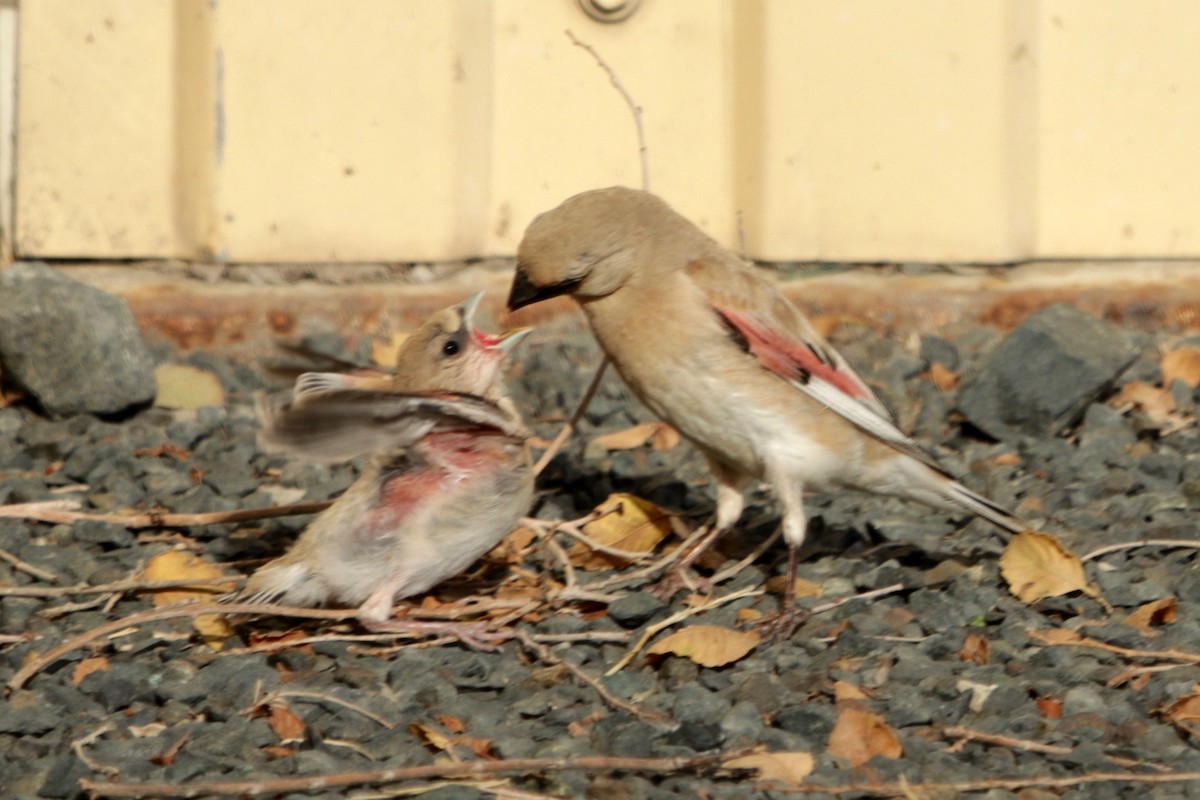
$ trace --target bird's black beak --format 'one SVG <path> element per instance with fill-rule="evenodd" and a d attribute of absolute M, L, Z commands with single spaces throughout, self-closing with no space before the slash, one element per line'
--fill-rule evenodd
<path fill-rule="evenodd" d="M 508 310 L 513 311 L 536 302 L 568 293 L 581 283 L 581 279 L 571 279 L 551 286 L 539 287 L 532 283 L 524 271 L 518 266 L 507 302 Z"/>

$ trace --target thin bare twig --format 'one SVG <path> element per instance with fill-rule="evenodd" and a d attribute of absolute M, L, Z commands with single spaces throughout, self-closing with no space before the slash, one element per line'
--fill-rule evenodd
<path fill-rule="evenodd" d="M 626 102 L 633 116 L 637 135 L 642 174 L 642 188 L 646 191 L 650 191 L 650 182 L 648 160 L 648 153 L 642 120 L 643 110 L 633 99 L 631 95 L 626 89 L 614 70 L 599 54 L 592 46 L 578 39 L 568 28 L 565 33 L 574 45 L 583 49 L 588 52 L 608 75 L 612 84 Z"/>
<path fill-rule="evenodd" d="M 1031 740 L 988 733 L 971 729 L 964 726 L 951 726 L 943 729 L 943 733 L 946 737 L 960 740 L 950 748 L 956 752 L 955 748 L 960 748 L 968 741 L 974 741 L 1027 751 L 1049 754 L 1064 755 L 1073 752 L 1073 748 L 1066 746 L 1048 744 Z"/>
<path fill-rule="evenodd" d="M 449 762 L 407 767 L 259 780 L 174 783 L 124 783 L 81 780 L 81 787 L 93 797 L 177 797 L 190 798 L 208 795 L 235 795 L 258 796 L 268 794 L 283 794 L 368 784 L 392 783 L 402 781 L 445 779 L 502 774 L 530 774 L 576 770 L 604 773 L 618 771 L 654 774 L 676 774 L 682 772 L 705 772 L 717 768 L 723 762 L 743 753 L 722 753 L 686 758 L 579 757 L 557 758 L 527 758 L 486 761 Z"/>
<path fill-rule="evenodd" d="M 907 587 L 902 583 L 895 583 L 888 586 L 854 595 L 845 596 L 814 607 L 809 612 L 814 615 L 827 612 L 835 609 L 850 602 L 871 599 L 902 591 Z"/>
<path fill-rule="evenodd" d="M 0 518 L 16 518 L 58 524 L 69 524 L 81 521 L 96 521 L 123 526 L 127 528 L 186 527 L 228 523 L 238 523 L 286 516 L 318 513 L 331 505 L 333 501 L 325 501 L 295 504 L 278 507 L 187 514 L 152 511 L 133 514 L 105 514 L 76 511 L 79 505 L 76 501 L 62 500 L 0 506 Z"/>
<path fill-rule="evenodd" d="M 1200 540 L 1149 539 L 1135 541 L 1109 545 L 1098 548 L 1081 557 L 1081 561 L 1086 562 L 1114 552 L 1144 547 L 1187 548 L 1195 549 L 1200 548 Z"/>
<path fill-rule="evenodd" d="M 111 765 L 103 764 L 96 761 L 87 754 L 86 747 L 97 740 L 106 733 L 114 729 L 115 725 L 111 722 L 105 722 L 90 733 L 78 739 L 73 740 L 70 744 L 73 751 L 82 763 L 93 771 L 112 777 L 119 775 L 119 769 Z"/>
<path fill-rule="evenodd" d="M 578 405 L 575 410 L 535 465 L 534 470 L 535 477 L 539 475 L 551 461 L 574 431 L 598 389 L 605 371 L 609 363 L 608 356 L 603 356 L 597 368 Z"/>
<path fill-rule="evenodd" d="M 391 721 L 360 705 L 327 693 L 298 689 L 282 689 L 269 692 L 261 697 L 256 697 L 251 707 L 241 710 L 240 714 L 247 714 L 262 706 L 269 705 L 275 701 L 290 698 L 313 700 L 319 702 L 325 702 L 342 706 L 359 714 L 389 730 L 395 729 L 397 723 Z"/>
<path fill-rule="evenodd" d="M 613 694 L 597 679 L 591 676 L 579 666 L 568 660 L 560 658 L 547 646 L 537 641 L 525 631 L 517 629 L 516 639 L 542 660 L 555 665 L 560 665 L 573 674 L 576 678 L 596 691 L 601 698 L 612 707 L 649 721 L 662 724 L 671 722 L 670 718 L 658 710 L 639 704 L 626 701 Z"/>
<path fill-rule="evenodd" d="M 6 550 L 0 548 L 0 559 L 8 562 L 15 568 L 47 582 L 57 582 L 61 577 L 52 571 L 38 567 L 22 560 L 17 556 Z"/>
<path fill-rule="evenodd" d="M 1048 646 L 1071 646 L 1088 647 L 1114 653 L 1131 658 L 1164 660 L 1184 662 L 1190 664 L 1200 664 L 1200 654 L 1175 649 L 1165 650 L 1143 650 L 1123 647 L 1096 639 L 1082 636 L 1072 631 L 1067 631 L 1073 636 L 1065 639 L 1056 637 L 1053 628 L 1051 632 L 1028 630 L 1031 639 Z"/>
<path fill-rule="evenodd" d="M 1192 782 L 1200 780 L 1200 771 L 1155 773 L 1102 772 L 1060 776 L 1038 776 L 985 779 L 956 782 L 930 782 L 914 783 L 904 780 L 888 783 L 815 784 L 811 783 L 788 785 L 788 790 L 799 794 L 807 792 L 832 795 L 861 794 L 872 797 L 922 797 L 959 793 L 989 791 L 993 789 L 1012 790 L 1037 787 L 1052 789 L 1071 788 L 1079 784 L 1116 783 L 1143 784 L 1159 784 L 1177 782 Z"/>
<path fill-rule="evenodd" d="M 184 588 L 221 593 L 229 591 L 230 585 L 239 579 L 235 575 L 220 578 L 204 579 L 191 578 L 149 581 L 137 578 L 129 578 L 105 584 L 77 584 L 72 586 L 58 587 L 0 586 L 0 596 L 33 597 L 52 599 L 75 595 L 124 593 L 130 591 L 151 591 L 167 589 Z"/>

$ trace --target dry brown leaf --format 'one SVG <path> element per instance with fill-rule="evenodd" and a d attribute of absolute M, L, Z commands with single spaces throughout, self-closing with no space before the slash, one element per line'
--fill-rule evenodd
<path fill-rule="evenodd" d="M 1062 717 L 1063 710 L 1063 704 L 1061 699 L 1050 697 L 1037 697 L 1035 703 L 1041 716 L 1047 719 L 1058 719 Z"/>
<path fill-rule="evenodd" d="M 192 366 L 179 364 L 165 364 L 154 369 L 157 389 L 154 405 L 163 408 L 185 409 L 224 405 L 225 393 L 222 384 L 215 374 Z"/>
<path fill-rule="evenodd" d="M 181 550 L 172 550 L 160 554 L 149 561 L 143 570 L 143 578 L 148 581 L 167 580 L 188 580 L 207 581 L 223 577 L 221 569 L 190 552 Z M 205 614 L 194 617 L 193 626 L 209 646 L 216 650 L 220 650 L 225 641 L 234 635 L 234 629 L 222 615 Z M 155 606 L 169 605 L 195 599 L 204 600 L 213 598 L 213 592 L 202 589 L 192 590 L 184 588 L 154 592 L 153 602 Z M 232 578 L 229 584 L 222 589 L 230 592 L 236 584 Z"/>
<path fill-rule="evenodd" d="M 796 598 L 819 598 L 823 596 L 823 590 L 822 585 L 797 576 L 794 580 L 793 586 Z M 768 579 L 765 587 L 770 594 L 782 594 L 786 586 L 786 576 L 779 575 Z"/>
<path fill-rule="evenodd" d="M 1084 641 L 1084 637 L 1075 631 L 1063 628 L 1052 628 L 1044 630 L 1028 630 L 1030 638 L 1048 645 L 1062 645 L 1077 644 Z"/>
<path fill-rule="evenodd" d="M 859 686 L 847 681 L 839 680 L 834 683 L 834 689 L 835 703 L 842 703 L 848 701 L 858 701 L 871 699 L 869 695 Z M 849 663 L 842 666 L 850 667 Z"/>
<path fill-rule="evenodd" d="M 1144 634 L 1149 634 L 1155 626 L 1173 622 L 1177 613 L 1177 600 L 1173 597 L 1168 597 L 1146 603 L 1139 607 L 1125 618 L 1124 623 L 1136 628 Z"/>
<path fill-rule="evenodd" d="M 882 716 L 866 709 L 859 700 L 838 703 L 839 714 L 827 746 L 828 754 L 845 761 L 852 767 L 860 766 L 876 756 L 883 756 L 887 758 L 899 758 L 902 753 L 901 743 L 897 735 Z"/>
<path fill-rule="evenodd" d="M 77 664 L 72 674 L 71 684 L 78 687 L 86 677 L 94 672 L 109 671 L 110 667 L 108 659 L 102 656 L 95 656 L 86 658 Z"/>
<path fill-rule="evenodd" d="M 604 546 L 630 553 L 649 553 L 672 532 L 671 516 L 663 509 L 650 502 L 629 494 L 618 493 L 610 496 L 601 507 L 605 508 L 612 507 L 613 511 L 585 525 L 582 530 L 589 538 Z M 585 542 L 577 541 L 567 552 L 573 564 L 583 569 L 605 569 L 627 565 L 631 562 L 623 557 L 592 550 Z"/>
<path fill-rule="evenodd" d="M 1187 426 L 1193 420 L 1189 417 L 1177 412 L 1174 399 L 1167 389 L 1156 387 L 1141 381 L 1132 381 L 1122 387 L 1120 391 L 1108 401 L 1109 405 L 1123 412 L 1133 409 L 1140 413 L 1146 422 L 1158 428 L 1165 435 Z"/>
<path fill-rule="evenodd" d="M 1200 735 L 1200 685 L 1195 685 L 1189 694 L 1163 707 L 1160 712 L 1163 718 L 1190 736 Z"/>
<path fill-rule="evenodd" d="M 691 625 L 658 640 L 646 650 L 648 656 L 671 654 L 687 658 L 705 667 L 720 667 L 745 657 L 762 639 L 755 631 L 739 631 L 731 628 L 703 625 Z"/>
<path fill-rule="evenodd" d="M 452 733 L 457 734 L 465 733 L 466 729 L 465 723 L 459 718 L 446 714 L 435 714 L 434 719 L 445 728 Z"/>
<path fill-rule="evenodd" d="M 537 533 L 526 526 L 520 526 L 511 531 L 503 540 L 484 556 L 487 561 L 498 563 L 516 565 L 524 562 L 526 550 L 537 540 Z"/>
<path fill-rule="evenodd" d="M 1169 387 L 1174 380 L 1181 380 L 1189 386 L 1194 389 L 1200 386 L 1200 348 L 1192 347 L 1184 347 L 1172 351 L 1164 355 L 1161 363 L 1164 385 Z"/>
<path fill-rule="evenodd" d="M 307 640 L 309 634 L 302 630 L 291 630 L 283 632 L 257 630 L 248 634 L 248 644 L 255 649 L 271 646 L 280 650 L 289 649 L 288 642 Z M 314 653 L 311 642 L 296 645 L 290 648 L 307 653 Z"/>
<path fill-rule="evenodd" d="M 940 391 L 944 392 L 953 391 L 957 386 L 959 382 L 959 375 L 940 362 L 933 362 L 924 374 Z"/>
<path fill-rule="evenodd" d="M 677 431 L 665 423 L 656 421 L 644 423 L 622 430 L 596 437 L 594 442 L 608 451 L 636 449 L 649 442 L 655 450 L 669 450 L 678 444 L 680 438 Z"/>
<path fill-rule="evenodd" d="M 259 748 L 265 753 L 275 758 L 280 758 L 289 757 L 295 754 L 295 748 L 276 745 L 270 745 Z"/>
<path fill-rule="evenodd" d="M 782 751 L 754 753 L 730 759 L 724 762 L 722 766 L 731 769 L 754 769 L 758 771 L 758 780 L 787 784 L 800 784 L 814 771 L 815 759 L 811 753 L 804 751 Z"/>
<path fill-rule="evenodd" d="M 305 723 L 283 703 L 272 703 L 268 705 L 267 720 L 270 727 L 279 738 L 281 744 L 287 744 L 303 742 L 306 729 Z"/>
<path fill-rule="evenodd" d="M 412 722 L 409 727 L 410 732 L 420 739 L 428 746 L 437 750 L 446 751 L 450 750 L 453 743 L 450 737 L 433 727 L 419 722 Z"/>
<path fill-rule="evenodd" d="M 408 336 L 408 332 L 395 332 L 388 338 L 383 340 L 375 339 L 371 341 L 371 358 L 374 363 L 382 367 L 391 368 L 396 365 L 400 347 Z"/>
<path fill-rule="evenodd" d="M 1058 596 L 1076 591 L 1081 591 L 1093 596 L 1098 596 L 1098 591 L 1087 580 L 1082 562 L 1051 535 L 1033 531 L 1026 531 L 1014 536 L 1009 542 L 1000 558 L 999 564 L 1001 573 L 1009 585 L 1010 591 L 1023 602 L 1032 603 L 1045 598 Z"/>
<path fill-rule="evenodd" d="M 987 665 L 990 661 L 990 641 L 982 634 L 970 633 L 964 638 L 964 642 L 959 652 L 959 660 L 966 662 L 971 662 L 981 666 Z"/>

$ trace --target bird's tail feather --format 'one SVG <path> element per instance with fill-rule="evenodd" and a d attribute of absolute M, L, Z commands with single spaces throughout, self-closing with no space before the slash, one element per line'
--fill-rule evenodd
<path fill-rule="evenodd" d="M 958 482 L 952 482 L 948 488 L 949 499 L 963 508 L 1001 528 L 1011 533 L 1016 534 L 1031 529 L 1031 526 L 1003 507 L 984 497 L 972 491 Z"/>

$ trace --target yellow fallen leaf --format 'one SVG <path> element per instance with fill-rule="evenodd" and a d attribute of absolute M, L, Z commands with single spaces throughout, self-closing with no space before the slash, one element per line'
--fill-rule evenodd
<path fill-rule="evenodd" d="M 623 430 L 595 437 L 595 443 L 607 450 L 625 450 L 639 448 L 648 442 L 657 450 L 669 450 L 679 443 L 679 434 L 674 428 L 662 422 L 647 422 Z"/>
<path fill-rule="evenodd" d="M 1177 600 L 1173 597 L 1168 597 L 1143 604 L 1125 618 L 1124 623 L 1133 627 L 1145 634 L 1149 634 L 1154 626 L 1175 621 L 1177 610 Z"/>
<path fill-rule="evenodd" d="M 408 336 L 408 332 L 395 332 L 387 340 L 372 340 L 371 347 L 371 357 L 373 362 L 380 366 L 390 368 L 395 366 L 400 348 Z"/>
<path fill-rule="evenodd" d="M 782 751 L 755 753 L 730 759 L 723 763 L 724 767 L 732 769 L 757 769 L 759 780 L 791 784 L 799 784 L 813 772 L 815 765 L 815 759 L 811 753 L 803 751 Z"/>
<path fill-rule="evenodd" d="M 1164 355 L 1161 363 L 1164 385 L 1169 387 L 1175 378 L 1181 380 L 1193 389 L 1200 385 L 1200 348 L 1194 347 L 1184 347 L 1172 351 Z"/>
<path fill-rule="evenodd" d="M 199 583 L 225 577 L 221 569 L 190 552 L 181 550 L 172 550 L 157 555 L 148 562 L 143 570 L 143 578 L 148 581 L 169 580 L 195 580 Z M 234 635 L 233 628 L 223 616 L 214 614 L 205 614 L 194 617 L 193 626 L 209 646 L 216 650 L 220 650 L 226 640 Z M 190 600 L 208 600 L 214 597 L 213 592 L 202 589 L 189 589 L 185 587 L 179 589 L 165 590 L 154 592 L 153 602 L 155 606 L 169 605 Z M 236 584 L 232 578 L 227 585 L 213 587 L 225 591 L 231 591 Z"/>
<path fill-rule="evenodd" d="M 850 700 L 838 704 L 839 714 L 829 739 L 827 750 L 830 755 L 845 761 L 852 767 L 860 766 L 876 756 L 895 759 L 902 755 L 902 747 L 898 736 L 883 717 L 865 708 L 861 701 Z"/>
<path fill-rule="evenodd" d="M 177 364 L 165 364 L 156 368 L 155 375 L 157 390 L 154 405 L 165 408 L 185 409 L 223 405 L 225 401 L 225 392 L 219 379 L 211 372 L 187 365 Z"/>
<path fill-rule="evenodd" d="M 601 507 L 614 509 L 583 527 L 583 531 L 590 539 L 603 546 L 627 553 L 646 554 L 652 552 L 661 541 L 672 532 L 671 516 L 663 509 L 650 502 L 629 494 L 618 493 L 610 496 Z M 572 563 L 583 569 L 606 569 L 631 563 L 630 559 L 613 554 L 594 550 L 582 541 L 578 541 L 567 551 Z"/>
<path fill-rule="evenodd" d="M 1058 596 L 1076 591 L 1081 591 L 1093 596 L 1098 596 L 1098 592 L 1087 580 L 1082 562 L 1051 535 L 1033 531 L 1026 531 L 1014 536 L 1009 542 L 1000 558 L 999 564 L 1001 573 L 1009 585 L 1010 591 L 1023 602 L 1032 603 L 1045 598 Z"/>
<path fill-rule="evenodd" d="M 705 667 L 720 667 L 745 657 L 762 639 L 755 631 L 739 631 L 731 628 L 703 625 L 691 625 L 658 640 L 645 651 L 650 656 L 671 654 L 687 658 Z"/>

